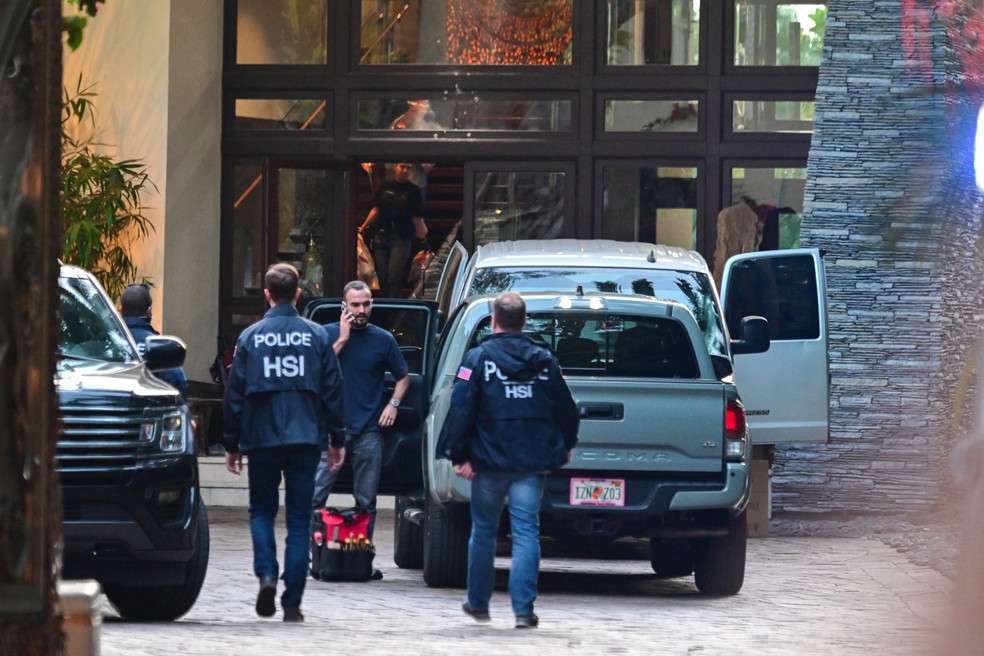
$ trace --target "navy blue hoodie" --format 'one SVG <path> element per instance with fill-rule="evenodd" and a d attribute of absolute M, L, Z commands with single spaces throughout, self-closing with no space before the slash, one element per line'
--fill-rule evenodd
<path fill-rule="evenodd" d="M 542 472 L 562 466 L 566 461 L 566 453 L 576 445 L 579 420 L 576 405 L 555 358 L 547 347 L 520 333 L 494 333 L 466 355 L 459 370 L 452 393 L 451 405 L 437 448 L 438 457 L 447 458 L 456 464 L 468 461 L 476 471 L 505 472 Z"/>

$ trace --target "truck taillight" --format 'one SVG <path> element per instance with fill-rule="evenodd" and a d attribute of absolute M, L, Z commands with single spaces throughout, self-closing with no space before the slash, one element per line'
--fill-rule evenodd
<path fill-rule="evenodd" d="M 737 401 L 728 401 L 726 405 L 724 433 L 725 441 L 725 456 L 729 459 L 741 459 L 745 453 L 745 437 L 746 429 L 744 409 Z"/>

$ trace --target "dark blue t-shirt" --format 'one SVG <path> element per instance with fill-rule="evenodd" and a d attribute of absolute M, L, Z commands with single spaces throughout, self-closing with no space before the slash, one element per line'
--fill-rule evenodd
<path fill-rule="evenodd" d="M 408 367 L 396 341 L 392 334 L 370 323 L 366 330 L 351 330 L 349 338 L 338 356 L 343 380 L 344 409 L 346 433 L 350 435 L 360 434 L 371 428 L 377 428 L 383 399 L 385 371 L 389 371 L 397 381 L 408 374 Z M 339 338 L 339 323 L 324 326 L 331 344 Z"/>

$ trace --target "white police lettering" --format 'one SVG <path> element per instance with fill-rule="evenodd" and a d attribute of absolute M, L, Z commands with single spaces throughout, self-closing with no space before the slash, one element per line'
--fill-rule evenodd
<path fill-rule="evenodd" d="M 254 336 L 254 346 L 257 347 L 264 345 L 269 347 L 278 346 L 282 347 L 287 346 L 311 346 L 311 333 L 289 332 L 287 333 L 259 333 Z"/>
<path fill-rule="evenodd" d="M 500 380 L 503 381 L 503 386 L 505 398 L 510 399 L 516 398 L 520 399 L 533 397 L 533 384 L 536 380 L 529 380 L 519 381 L 509 380 L 498 368 L 495 362 L 491 360 L 485 361 L 484 373 L 485 381 L 489 382 L 493 374 Z M 545 381 L 549 379 L 548 368 L 544 368 L 537 376 L 537 379 Z"/>
<path fill-rule="evenodd" d="M 289 378 L 293 377 L 304 376 L 305 368 L 304 356 L 288 355 L 272 357 L 264 356 L 263 361 L 264 377 L 268 378 L 273 377 L 284 377 Z"/>
<path fill-rule="evenodd" d="M 531 384 L 519 384 L 509 381 L 504 384 L 504 388 L 505 398 L 531 398 L 533 394 L 533 389 Z"/>

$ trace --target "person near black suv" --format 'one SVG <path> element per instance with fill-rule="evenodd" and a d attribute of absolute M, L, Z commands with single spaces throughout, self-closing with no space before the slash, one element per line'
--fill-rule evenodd
<path fill-rule="evenodd" d="M 184 343 L 174 337 L 152 336 L 145 341 L 143 358 L 108 296 L 91 274 L 74 266 L 62 265 L 59 278 L 60 308 L 59 358 L 54 378 L 59 402 L 59 433 L 56 458 L 63 496 L 63 579 L 93 578 L 99 581 L 108 598 L 124 619 L 146 621 L 174 620 L 188 612 L 197 598 L 205 578 L 209 553 L 209 530 L 205 507 L 200 495 L 197 461 L 189 408 L 177 391 L 150 373 L 182 366 L 185 355 Z"/>

